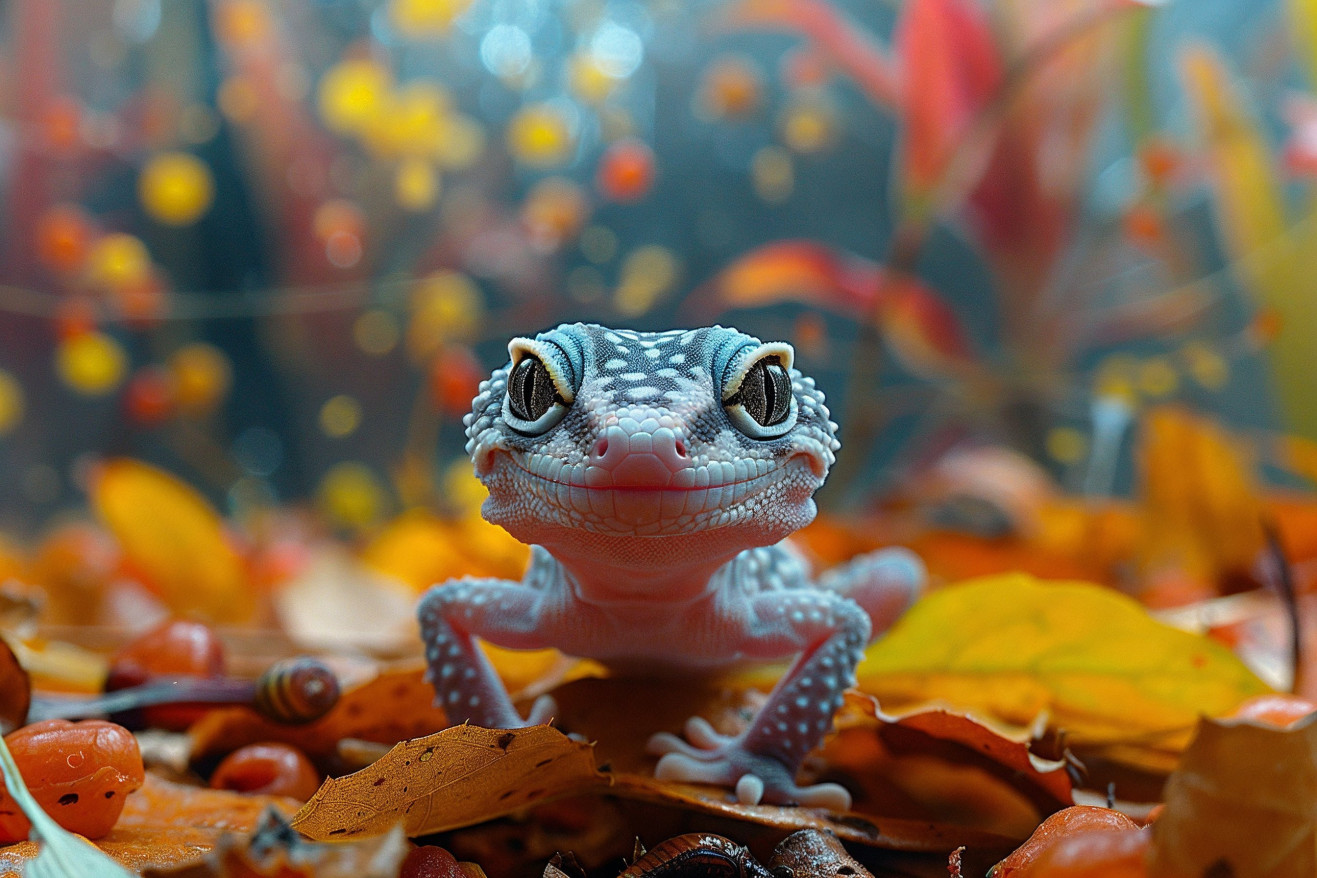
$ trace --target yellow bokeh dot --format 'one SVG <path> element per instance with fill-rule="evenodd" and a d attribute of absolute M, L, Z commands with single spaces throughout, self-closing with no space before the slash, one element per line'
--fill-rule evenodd
<path fill-rule="evenodd" d="M 766 202 L 779 203 L 789 199 L 794 189 L 794 170 L 790 153 L 781 147 L 767 146 L 757 151 L 752 160 L 752 181 L 757 195 Z"/>
<path fill-rule="evenodd" d="M 77 335 L 61 342 L 56 350 L 56 368 L 61 379 L 74 391 L 89 396 L 103 395 L 111 391 L 122 382 L 127 366 L 127 357 L 123 349 L 113 338 L 98 332 L 89 332 Z"/>
<path fill-rule="evenodd" d="M 1159 356 L 1149 358 L 1140 365 L 1138 375 L 1138 388 L 1146 396 L 1152 398 L 1165 397 L 1175 392 L 1179 386 L 1179 375 L 1172 362 L 1166 357 Z"/>
<path fill-rule="evenodd" d="M 836 134 L 836 121 L 834 113 L 827 105 L 814 101 L 806 101 L 794 104 L 785 111 L 781 124 L 782 136 L 785 143 L 794 151 L 800 153 L 812 153 L 821 151 L 831 144 Z"/>
<path fill-rule="evenodd" d="M 146 212 L 156 220 L 169 225 L 181 226 L 193 223 L 207 211 L 214 197 L 214 182 L 209 167 L 194 155 L 181 152 L 165 152 L 154 156 L 147 161 L 138 180 L 138 196 Z"/>
<path fill-rule="evenodd" d="M 564 113 L 550 105 L 540 104 L 523 108 L 512 118 L 507 130 L 507 142 L 509 150 L 514 159 L 527 165 L 544 168 L 562 164 L 570 157 L 575 147 L 574 138 L 569 122 Z"/>
<path fill-rule="evenodd" d="M 87 261 L 88 278 L 92 283 L 108 289 L 119 289 L 144 283 L 150 277 L 151 261 L 147 249 L 140 239 L 125 233 L 113 233 L 103 237 L 93 245 Z"/>
<path fill-rule="evenodd" d="M 614 298 L 615 307 L 625 316 L 632 317 L 642 314 L 650 309 L 659 296 L 673 288 L 677 283 L 680 272 L 680 261 L 673 251 L 659 245 L 649 245 L 638 248 L 627 255 L 621 266 L 621 279 Z"/>
<path fill-rule="evenodd" d="M 469 7 L 471 0 L 393 0 L 389 7 L 389 16 L 390 20 L 399 33 L 409 38 L 418 39 L 440 36 L 447 32 L 455 19 Z"/>
<path fill-rule="evenodd" d="M 384 356 L 393 350 L 399 341 L 400 333 L 399 323 L 390 311 L 379 309 L 364 311 L 355 321 L 353 327 L 353 338 L 359 349 L 372 356 Z"/>
<path fill-rule="evenodd" d="M 1180 355 L 1184 359 L 1189 375 L 1202 387 L 1209 390 L 1220 390 L 1228 383 L 1230 376 L 1229 363 L 1219 350 L 1202 341 L 1190 341 L 1181 348 Z"/>
<path fill-rule="evenodd" d="M 4 370 L 0 370 L 0 436 L 7 435 L 22 421 L 25 407 L 23 390 L 18 380 L 10 373 Z"/>
<path fill-rule="evenodd" d="M 352 528 L 366 528 L 378 522 L 383 516 L 387 500 L 385 488 L 372 470 L 361 462 L 342 462 L 331 468 L 322 479 L 319 486 L 318 497 L 321 510 L 335 523 Z"/>
<path fill-rule="evenodd" d="M 359 401 L 355 397 L 340 394 L 327 400 L 320 409 L 319 420 L 322 431 L 328 436 L 335 438 L 342 438 L 355 432 L 361 423 L 362 411 Z"/>
<path fill-rule="evenodd" d="M 358 132 L 366 146 L 379 156 L 423 158 L 431 155 L 439 149 L 448 136 L 451 97 L 445 89 L 436 82 L 428 80 L 416 80 L 394 94 L 386 96 L 377 113 L 370 118 Z"/>
<path fill-rule="evenodd" d="M 1088 442 L 1086 436 L 1078 429 L 1071 427 L 1055 427 L 1047 433 L 1045 439 L 1045 446 L 1049 455 L 1055 460 L 1064 464 L 1076 464 L 1083 460 L 1088 451 Z"/>
<path fill-rule="evenodd" d="M 471 278 L 464 274 L 450 271 L 439 271 L 419 281 L 411 294 L 407 341 L 408 352 L 415 363 L 425 363 L 448 340 L 468 338 L 478 329 L 483 317 L 484 308 L 479 288 Z"/>
<path fill-rule="evenodd" d="M 329 128 L 340 133 L 360 133 L 375 121 L 388 102 L 392 86 L 392 75 L 379 64 L 369 59 L 350 59 L 337 64 L 326 73 L 320 84 L 318 97 L 321 117 Z"/>
<path fill-rule="evenodd" d="M 616 88 L 618 81 L 603 68 L 593 54 L 588 52 L 579 52 L 570 59 L 568 71 L 569 85 L 573 93 L 588 104 L 601 104 Z"/>
<path fill-rule="evenodd" d="M 1134 402 L 1137 396 L 1136 387 L 1137 382 L 1138 362 L 1133 356 L 1126 354 L 1114 354 L 1107 357 L 1099 364 L 1094 385 L 1095 395 L 1102 397 L 1116 397 L 1128 402 Z"/>
<path fill-rule="evenodd" d="M 399 206 L 411 212 L 422 212 L 433 206 L 440 192 L 440 177 L 429 161 L 422 159 L 407 159 L 399 164 L 394 176 L 394 194 Z"/>
<path fill-rule="evenodd" d="M 431 157 L 445 168 L 452 170 L 464 170 L 474 165 L 485 151 L 485 133 L 479 122 L 469 117 L 458 114 L 452 114 L 447 118 L 444 135 L 435 146 Z"/>
<path fill-rule="evenodd" d="M 228 392 L 232 379 L 231 366 L 225 354 L 213 345 L 198 342 L 186 345 L 173 353 L 169 358 L 168 367 L 174 381 L 176 402 L 181 410 L 193 413 L 204 413 L 214 408 Z"/>

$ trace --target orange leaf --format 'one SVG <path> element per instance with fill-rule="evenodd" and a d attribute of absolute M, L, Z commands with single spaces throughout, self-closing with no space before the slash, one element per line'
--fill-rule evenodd
<path fill-rule="evenodd" d="M 336 755 L 340 739 L 351 738 L 388 745 L 432 732 L 449 724 L 442 710 L 433 706 L 434 690 L 422 677 L 423 669 L 418 662 L 406 662 L 385 668 L 366 682 L 347 688 L 334 708 L 319 720 L 300 726 L 281 725 L 265 719 L 248 708 L 226 708 L 213 710 L 191 727 L 192 759 L 199 760 L 228 753 L 247 744 L 270 741 L 295 745 L 314 760 L 325 761 Z"/>
<path fill-rule="evenodd" d="M 123 813 L 112 831 L 95 845 L 128 868 L 139 871 L 148 867 L 166 867 L 195 862 L 215 846 L 224 835 L 249 833 L 267 809 L 273 808 L 286 816 L 292 814 L 298 805 L 294 800 L 268 796 L 242 794 L 176 784 L 148 773 L 144 786 L 127 798 Z M 38 844 L 28 841 L 0 848 L 0 875 L 9 868 L 20 872 L 25 864 L 37 854 Z"/>
<path fill-rule="evenodd" d="M 245 581 L 243 562 L 228 542 L 220 517 L 198 492 L 170 474 L 132 459 L 114 459 L 100 466 L 91 485 L 91 498 L 98 514 L 119 541 L 129 565 L 177 613 L 215 622 L 239 622 L 249 618 L 254 609 L 253 597 Z"/>
<path fill-rule="evenodd" d="M 606 784 L 605 776 L 596 771 L 591 745 L 574 741 L 549 725 L 502 732 L 462 724 L 422 738 L 401 742 L 375 763 L 346 777 L 329 779 L 295 817 L 293 827 L 313 840 L 335 840 L 379 834 L 401 822 L 409 836 L 429 834 L 487 820 L 542 801 Z"/>

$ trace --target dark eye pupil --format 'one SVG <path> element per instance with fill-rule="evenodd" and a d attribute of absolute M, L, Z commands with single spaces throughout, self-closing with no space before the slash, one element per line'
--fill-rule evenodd
<path fill-rule="evenodd" d="M 791 386 L 789 374 L 776 357 L 768 357 L 757 362 L 747 374 L 733 400 L 740 403 L 747 413 L 762 426 L 772 426 L 782 423 L 789 413 Z"/>
<path fill-rule="evenodd" d="M 510 377 L 508 393 L 509 404 L 513 414 L 526 421 L 535 421 L 549 411 L 557 400 L 557 393 L 551 377 L 542 361 L 533 356 L 525 356 L 514 368 Z"/>

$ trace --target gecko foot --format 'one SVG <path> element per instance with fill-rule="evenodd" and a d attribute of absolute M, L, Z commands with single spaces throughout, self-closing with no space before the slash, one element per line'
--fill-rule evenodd
<path fill-rule="evenodd" d="M 655 772 L 657 779 L 712 784 L 733 789 L 740 804 L 794 804 L 837 811 L 849 810 L 852 798 L 846 789 L 834 783 L 798 786 L 795 782 L 792 770 L 770 755 L 751 752 L 745 748 L 742 738 L 719 735 L 703 718 L 692 717 L 685 726 L 686 741 L 669 733 L 659 733 L 650 738 L 647 747 L 650 753 L 661 756 Z"/>

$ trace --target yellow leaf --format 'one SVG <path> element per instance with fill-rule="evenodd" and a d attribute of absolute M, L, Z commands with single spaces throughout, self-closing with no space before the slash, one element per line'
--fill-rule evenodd
<path fill-rule="evenodd" d="M 1245 103 L 1239 86 L 1215 51 L 1205 46 L 1194 46 L 1181 54 L 1180 68 L 1185 87 L 1195 107 L 1208 165 L 1220 235 L 1238 276 L 1263 305 L 1279 317 L 1280 331 L 1267 347 L 1273 376 L 1291 427 L 1309 438 L 1317 438 L 1317 408 L 1310 404 L 1310 340 L 1317 331 L 1317 297 L 1311 296 L 1309 274 L 1317 217 L 1312 208 L 1291 227 L 1287 225 L 1283 193 L 1266 136 Z"/>
<path fill-rule="evenodd" d="M 511 731 L 490 730 L 462 724 L 431 735 L 402 742 L 370 766 L 345 777 L 328 779 L 294 819 L 292 827 L 315 841 L 342 840 L 358 836 L 383 834 L 400 821 L 410 838 L 480 822 L 543 801 L 608 783 L 596 769 L 591 745 L 575 741 L 550 726 L 537 726 Z"/>
<path fill-rule="evenodd" d="M 1071 743 L 1086 744 L 1125 741 L 1140 737 L 1184 740 L 1199 714 L 1223 715 L 1248 696 L 1270 690 L 1230 652 L 1215 641 L 1169 627 L 1151 618 L 1140 604 L 1107 588 L 1084 582 L 1045 582 L 1017 573 L 979 578 L 934 592 L 915 605 L 888 634 L 872 646 L 857 672 L 859 688 L 879 698 L 887 709 L 936 699 L 1025 726 L 1046 710 L 1054 726 L 1066 729 Z"/>
<path fill-rule="evenodd" d="M 245 581 L 242 560 L 228 542 L 220 517 L 199 493 L 170 474 L 132 459 L 116 459 L 103 464 L 92 483 L 91 496 L 95 509 L 119 543 L 130 567 L 177 613 L 214 622 L 236 623 L 249 618 L 254 608 L 253 596 Z"/>
<path fill-rule="evenodd" d="M 1242 721 L 1202 721 L 1177 770 L 1166 783 L 1165 810 L 1154 826 L 1147 873 L 1158 878 L 1191 878 L 1208 875 L 1229 875 L 1238 878 L 1288 878 L 1317 874 L 1317 737 L 1317 722 L 1311 717 L 1283 730 Z"/>

